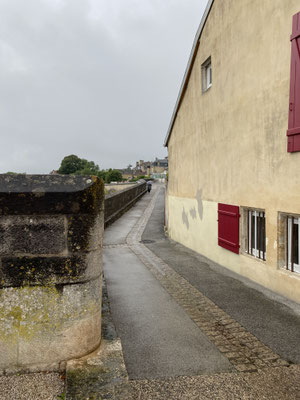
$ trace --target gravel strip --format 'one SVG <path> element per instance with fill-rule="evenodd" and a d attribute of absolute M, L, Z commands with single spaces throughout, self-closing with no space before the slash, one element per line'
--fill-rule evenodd
<path fill-rule="evenodd" d="M 269 368 L 259 372 L 253 373 L 235 374 L 229 373 L 213 375 L 206 375 L 190 377 L 182 377 L 160 380 L 148 380 L 130 381 L 126 392 L 120 393 L 116 396 L 116 400 L 242 400 L 299 400 L 299 390 L 300 366 L 293 366 L 291 367 Z"/>
<path fill-rule="evenodd" d="M 60 373 L 33 373 L 31 374 L 4 376 L 0 376 L 0 400 L 56 400 L 62 398 L 61 396 L 64 391 L 64 381 Z"/>

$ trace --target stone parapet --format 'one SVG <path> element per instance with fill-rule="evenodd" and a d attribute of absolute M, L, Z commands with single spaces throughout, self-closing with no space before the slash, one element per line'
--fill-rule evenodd
<path fill-rule="evenodd" d="M 104 193 L 103 182 L 94 177 L 51 175 L 0 175 L 0 370 L 6 372 L 20 370 L 41 370 L 58 369 L 64 361 L 84 355 L 94 350 L 100 344 L 101 332 L 102 247 L 104 218 Z"/>
<path fill-rule="evenodd" d="M 146 192 L 146 182 L 143 182 L 131 187 L 123 190 L 117 193 L 105 196 L 105 228 L 116 220 L 124 213 L 135 204 L 135 202 L 139 200 Z"/>

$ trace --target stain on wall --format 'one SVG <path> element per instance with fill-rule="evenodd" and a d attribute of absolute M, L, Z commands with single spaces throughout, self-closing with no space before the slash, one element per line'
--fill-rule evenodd
<path fill-rule="evenodd" d="M 198 189 L 196 196 L 196 198 L 198 206 L 198 213 L 201 220 L 203 219 L 203 207 L 202 194 L 203 190 L 202 189 Z"/>
<path fill-rule="evenodd" d="M 186 212 L 184 207 L 183 206 L 182 215 L 182 221 L 183 223 L 187 228 L 189 231 L 190 223 L 189 225 L 188 213 Z"/>
<path fill-rule="evenodd" d="M 197 212 L 195 207 L 191 209 L 189 213 L 193 220 L 195 220 L 197 217 Z"/>

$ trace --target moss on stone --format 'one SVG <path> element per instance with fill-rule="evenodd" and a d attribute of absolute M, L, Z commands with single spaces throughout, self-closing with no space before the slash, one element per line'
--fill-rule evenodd
<path fill-rule="evenodd" d="M 96 318 L 98 328 L 101 308 L 101 278 L 85 283 L 86 279 L 92 279 L 98 272 L 96 266 L 91 266 L 92 261 L 99 264 L 99 275 L 101 265 L 100 254 L 101 218 L 100 213 L 103 209 L 104 191 L 103 182 L 96 177 L 44 176 L 28 176 L 0 177 L 1 194 L 0 199 L 0 213 L 2 220 L 0 228 L 0 236 L 7 235 L 7 240 L 3 240 L 0 249 L 1 260 L 0 279 L 0 342 L 13 352 L 17 352 L 18 341 L 23 342 L 30 359 L 30 345 L 38 342 L 60 340 L 59 336 L 75 328 L 81 330 Z M 86 344 L 94 342 L 94 332 L 92 327 L 92 332 L 81 332 L 87 335 Z M 93 254 L 89 253 L 91 249 L 96 251 Z M 69 358 L 65 353 L 63 359 Z M 63 336 L 62 341 L 67 340 Z"/>
<path fill-rule="evenodd" d="M 87 398 L 93 400 L 101 400 L 102 396 L 99 393 L 104 386 L 109 384 L 111 376 L 106 368 L 99 366 L 88 366 L 88 367 L 80 369 L 69 370 L 67 374 L 67 383 L 68 391 L 67 396 L 75 400 L 83 399 Z"/>
<path fill-rule="evenodd" d="M 42 286 L 52 285 L 60 283 L 77 282 L 84 277 L 87 266 L 86 264 L 85 255 L 76 255 L 68 257 L 2 257 L 2 268 L 0 272 L 1 281 L 0 282 L 0 287 L 16 287 L 33 286 L 37 285 Z"/>

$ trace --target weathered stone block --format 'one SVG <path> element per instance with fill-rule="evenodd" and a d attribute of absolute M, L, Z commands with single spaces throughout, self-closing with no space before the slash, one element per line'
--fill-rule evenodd
<path fill-rule="evenodd" d="M 18 340 L 17 333 L 13 334 L 15 335 L 11 335 L 10 339 L 8 340 L 1 338 L 0 343 L 0 372 L 5 369 L 9 366 L 17 365 L 18 359 L 18 346 L 16 346 L 16 344 Z"/>
<path fill-rule="evenodd" d="M 102 270 L 103 214 L 103 183 L 94 177 L 42 176 L 23 176 L 0 175 L 0 370 L 12 371 L 17 369 L 34 370 L 57 369 L 62 361 L 81 356 L 95 349 L 99 344 L 101 336 L 101 292 Z"/>
<path fill-rule="evenodd" d="M 0 288 L 7 287 L 18 287 L 44 285 L 59 285 L 69 283 L 79 283 L 88 280 L 98 278 L 102 271 L 101 248 L 82 255 L 76 255 L 68 257 L 2 257 L 2 265 L 0 269 Z"/>
<path fill-rule="evenodd" d="M 49 365 L 58 365 L 61 360 L 61 354 L 68 354 L 67 359 L 77 358 L 93 351 L 100 345 L 101 335 L 101 310 L 99 312 L 81 320 L 77 320 L 73 322 L 72 326 L 65 326 L 58 330 L 55 335 L 49 335 L 48 330 L 43 337 L 39 336 L 35 336 L 30 342 L 28 340 L 21 338 L 19 342 L 19 348 L 18 363 L 27 366 L 40 364 L 43 365 L 43 370 L 48 370 Z"/>
<path fill-rule="evenodd" d="M 79 256 L 72 256 L 68 257 L 2 257 L 2 267 L 0 271 L 0 287 L 17 287 L 29 285 L 44 285 L 55 284 L 79 281 L 84 274 L 85 268 L 85 262 L 83 258 Z"/>
<path fill-rule="evenodd" d="M 82 251 L 84 252 L 93 250 L 98 249 L 102 246 L 103 236 L 102 232 L 103 230 L 103 215 L 95 220 L 94 215 L 89 215 L 83 214 L 81 215 L 69 215 L 67 223 L 68 227 L 68 247 L 71 252 L 75 252 Z"/>
<path fill-rule="evenodd" d="M 66 225 L 64 216 L 57 216 L 0 216 L 0 255 L 11 254 L 29 254 L 59 254 L 67 251 L 66 237 L 65 236 Z"/>

